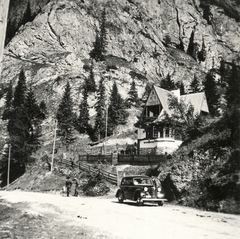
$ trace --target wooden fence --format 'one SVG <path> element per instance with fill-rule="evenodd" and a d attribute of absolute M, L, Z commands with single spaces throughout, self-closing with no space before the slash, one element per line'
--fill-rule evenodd
<path fill-rule="evenodd" d="M 80 162 L 95 163 L 99 162 L 100 163 L 108 163 L 112 164 L 114 155 L 113 154 L 105 155 L 101 154 L 95 155 L 88 154 L 86 155 L 79 155 L 78 157 L 78 161 Z"/>
<path fill-rule="evenodd" d="M 79 162 L 92 163 L 108 163 L 114 165 L 128 164 L 133 165 L 149 165 L 158 164 L 166 161 L 166 156 L 164 155 L 144 155 L 116 154 L 104 155 L 100 154 L 96 155 L 92 155 L 88 154 L 89 155 L 79 155 L 78 160 Z"/>
<path fill-rule="evenodd" d="M 99 174 L 105 179 L 111 183 L 117 185 L 118 183 L 118 178 L 116 173 L 112 173 L 104 170 L 102 169 L 98 169 L 92 164 L 101 163 L 106 163 L 114 165 L 128 164 L 133 165 L 149 165 L 158 164 L 164 162 L 165 162 L 166 158 L 164 155 L 128 155 L 120 154 L 100 155 L 102 154 L 97 155 L 93 155 L 87 154 L 89 155 L 79 155 L 78 160 L 70 161 L 71 160 L 66 160 L 61 158 L 61 160 L 57 160 L 58 163 L 63 164 L 69 167 L 76 168 L 86 171 L 90 173 Z"/>
<path fill-rule="evenodd" d="M 166 158 L 165 155 L 125 155 L 119 154 L 118 157 L 117 164 L 122 164 L 139 165 L 149 165 L 158 164 L 164 162 L 165 162 Z"/>
<path fill-rule="evenodd" d="M 108 172 L 102 169 L 97 169 L 91 165 L 84 164 L 80 162 L 78 162 L 78 164 L 72 162 L 67 160 L 62 160 L 61 163 L 67 166 L 74 168 L 78 168 L 82 170 L 86 171 L 90 173 L 99 174 L 105 179 L 113 184 L 117 185 L 117 174 Z"/>

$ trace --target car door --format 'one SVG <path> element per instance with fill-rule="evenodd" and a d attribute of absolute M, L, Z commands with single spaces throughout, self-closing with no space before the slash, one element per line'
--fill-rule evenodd
<path fill-rule="evenodd" d="M 132 200 L 133 198 L 133 179 L 131 178 L 126 178 L 124 185 L 124 189 L 123 192 L 124 190 L 124 195 L 126 199 L 128 199 Z"/>

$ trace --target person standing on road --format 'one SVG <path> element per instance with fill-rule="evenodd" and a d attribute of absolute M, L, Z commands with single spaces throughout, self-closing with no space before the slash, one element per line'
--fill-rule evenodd
<path fill-rule="evenodd" d="M 69 176 L 67 176 L 66 181 L 66 187 L 67 193 L 67 197 L 69 197 L 69 194 L 71 189 L 72 183 Z"/>
<path fill-rule="evenodd" d="M 77 190 L 78 186 L 78 182 L 76 178 L 74 178 L 73 181 L 73 196 L 77 196 L 76 197 L 78 196 L 78 191 Z"/>

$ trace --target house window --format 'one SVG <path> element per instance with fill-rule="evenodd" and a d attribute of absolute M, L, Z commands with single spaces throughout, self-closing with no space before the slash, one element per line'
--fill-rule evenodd
<path fill-rule="evenodd" d="M 169 128 L 165 128 L 165 137 L 169 137 Z"/>
<path fill-rule="evenodd" d="M 160 134 L 160 138 L 163 138 L 163 128 L 160 128 L 159 132 Z"/>
<path fill-rule="evenodd" d="M 157 128 L 153 126 L 153 138 L 158 138 L 158 132 Z"/>
<path fill-rule="evenodd" d="M 159 108 L 159 106 L 157 105 L 153 106 L 149 106 L 148 108 L 148 112 L 147 116 L 150 117 L 158 117 L 159 113 L 160 113 Z"/>

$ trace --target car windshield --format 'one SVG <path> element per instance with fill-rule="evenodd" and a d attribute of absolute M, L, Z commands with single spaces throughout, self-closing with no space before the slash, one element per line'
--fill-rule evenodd
<path fill-rule="evenodd" d="M 147 185 L 152 184 L 152 180 L 147 178 L 135 178 L 133 179 L 134 185 L 142 184 L 140 185 L 142 185 L 149 184 Z"/>

